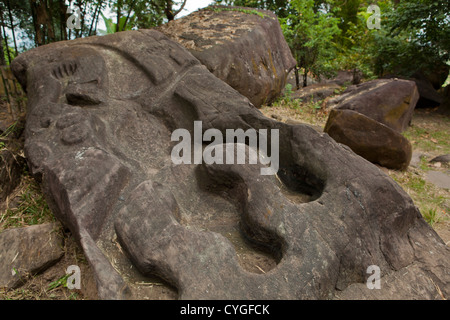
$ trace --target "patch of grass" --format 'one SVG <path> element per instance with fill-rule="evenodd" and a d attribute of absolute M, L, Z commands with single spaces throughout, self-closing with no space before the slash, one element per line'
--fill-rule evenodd
<path fill-rule="evenodd" d="M 442 126 L 424 125 L 419 126 L 416 124 L 412 124 L 403 134 L 411 143 L 414 149 L 419 149 L 426 152 L 430 152 L 438 149 L 441 154 L 446 154 L 450 153 L 450 130 L 447 128 L 442 128 Z M 450 126 L 450 120 L 444 116 L 440 121 L 447 122 Z"/>
<path fill-rule="evenodd" d="M 21 183 L 17 189 L 10 195 L 6 201 L 3 209 L 0 213 L 0 230 L 1 230 L 13 227 L 22 227 L 30 225 L 43 224 L 41 223 L 56 221 L 50 210 L 37 182 L 30 176 L 26 173 L 23 174 Z"/>
<path fill-rule="evenodd" d="M 292 98 L 292 86 L 287 83 L 283 96 L 278 99 L 270 106 L 265 106 L 260 110 L 264 113 L 273 113 L 285 115 L 288 118 L 301 121 L 312 125 L 323 126 L 325 125 L 328 115 L 328 111 L 323 108 L 324 100 L 314 101 L 311 98 L 308 102 L 301 99 L 296 99 Z"/>
<path fill-rule="evenodd" d="M 437 223 L 448 220 L 448 205 L 446 202 L 447 198 L 447 192 L 440 189 L 432 184 L 427 182 L 423 177 L 420 169 L 412 169 L 410 168 L 406 171 L 401 172 L 399 171 L 389 170 L 389 174 L 408 194 L 412 199 L 415 205 L 418 207 L 424 218 L 432 227 Z"/>
<path fill-rule="evenodd" d="M 48 285 L 48 288 L 49 292 L 57 288 L 63 286 L 61 287 L 67 288 L 67 279 L 69 278 L 70 274 L 66 274 L 64 275 L 58 279 L 52 282 Z"/>
<path fill-rule="evenodd" d="M 422 212 L 422 214 L 425 220 L 432 226 L 441 220 L 441 216 L 438 213 L 436 208 L 432 208 L 434 209 L 429 209 L 425 211 Z"/>

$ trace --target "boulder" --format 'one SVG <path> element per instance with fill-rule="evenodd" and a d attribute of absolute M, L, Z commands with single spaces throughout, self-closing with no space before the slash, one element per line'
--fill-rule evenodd
<path fill-rule="evenodd" d="M 341 70 L 337 72 L 336 76 L 335 76 L 331 78 L 325 79 L 319 83 L 333 83 L 338 85 L 340 86 L 353 84 L 351 85 L 355 85 L 361 83 L 362 73 L 357 69 L 353 70 Z"/>
<path fill-rule="evenodd" d="M 63 247 L 62 236 L 60 232 L 60 223 L 46 223 L 41 225 L 35 225 L 26 227 L 9 229 L 3 230 L 0 234 L 0 288 L 13 289 L 18 287 L 24 283 L 28 277 L 34 275 L 47 269 L 61 259 L 64 254 Z"/>
<path fill-rule="evenodd" d="M 285 40 L 277 17 L 270 11 L 249 8 L 218 6 L 211 6 L 156 28 L 160 31 L 189 50 L 209 71 L 248 98 L 256 107 L 273 102 L 278 97 L 285 86 L 288 73 L 293 69 L 296 63 Z"/>
<path fill-rule="evenodd" d="M 433 108 L 439 106 L 443 102 L 443 98 L 435 88 L 427 76 L 420 72 L 418 72 L 412 77 L 406 77 L 389 74 L 382 77 L 385 79 L 400 79 L 407 80 L 415 82 L 418 90 L 419 96 L 416 106 L 418 108 Z"/>
<path fill-rule="evenodd" d="M 408 140 L 399 133 L 392 129 L 360 113 L 351 110 L 341 109 L 333 109 L 330 113 L 326 124 L 324 130 L 327 133 L 336 141 L 349 147 L 357 154 L 371 162 L 376 163 L 387 168 L 394 169 L 403 170 L 407 168 L 410 162 L 412 154 L 412 147 Z"/>
<path fill-rule="evenodd" d="M 420 98 L 417 103 L 417 108 L 431 108 L 438 107 L 444 100 L 442 96 L 439 93 L 433 86 L 429 80 L 424 77 L 416 78 L 413 79 L 417 86 L 419 92 Z"/>
<path fill-rule="evenodd" d="M 398 80 L 392 79 L 390 80 L 382 79 L 370 81 L 347 88 L 343 94 L 329 100 L 327 104 L 327 108 L 335 108 L 343 110 L 352 110 L 358 112 L 395 130 L 401 132 L 407 128 L 411 120 L 414 109 L 419 98 L 418 92 L 414 82 L 406 80 Z"/>
<path fill-rule="evenodd" d="M 293 99 L 300 99 L 304 102 L 316 102 L 324 99 L 334 94 L 338 90 L 342 87 L 334 83 L 323 84 L 319 83 L 320 84 L 315 84 L 302 88 L 298 90 L 294 91 L 291 97 Z"/>
<path fill-rule="evenodd" d="M 403 292 L 417 292 L 407 298 L 438 297 L 438 289 L 446 296 L 450 296 L 450 250 L 423 218 L 411 199 L 394 181 L 372 164 L 336 142 L 326 134 L 317 132 L 306 124 L 291 125 L 266 117 L 242 95 L 211 73 L 186 49 L 155 30 L 141 30 L 55 43 L 30 50 L 18 56 L 12 63 L 14 73 L 27 90 L 29 106 L 25 134 L 25 151 L 33 174 L 41 177 L 48 203 L 55 215 L 76 237 L 96 277 L 99 299 L 144 299 L 150 290 L 170 291 L 178 299 L 333 299 L 343 293 L 371 297 L 372 291 L 368 285 L 370 265 L 378 265 L 381 279 L 395 278 L 396 299 L 407 297 Z M 261 175 L 261 169 L 268 169 L 267 156 L 253 165 L 247 160 L 242 164 L 199 161 L 191 164 L 173 162 L 173 154 L 180 142 L 172 138 L 177 129 L 192 137 L 214 132 L 217 157 L 229 146 L 218 139 L 219 133 L 225 136 L 228 129 L 255 130 L 269 142 L 272 160 L 278 155 L 279 165 L 277 174 Z M 411 277 L 434 280 L 435 285 L 411 282 Z M 390 287 L 380 287 L 379 297 L 392 297 Z M 185 140 L 195 153 L 200 150 L 201 143 Z M 407 267 L 415 268 L 414 276 L 405 272 Z M 204 135 L 205 147 L 210 147 Z M 182 155 L 190 155 L 186 148 Z"/>

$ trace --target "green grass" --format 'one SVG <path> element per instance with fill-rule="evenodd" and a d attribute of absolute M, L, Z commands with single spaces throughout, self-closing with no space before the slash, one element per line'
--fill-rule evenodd
<path fill-rule="evenodd" d="M 403 134 L 411 143 L 415 149 L 419 149 L 423 151 L 428 152 L 438 149 L 441 154 L 446 154 L 450 153 L 450 131 L 447 126 L 447 128 L 441 129 L 437 127 L 422 127 L 412 124 Z M 444 122 L 449 121 L 444 118 L 443 120 Z M 448 122 L 450 127 L 450 120 L 449 122 Z"/>
<path fill-rule="evenodd" d="M 19 186 L 16 190 L 14 194 L 9 197 L 8 201 L 8 205 L 4 211 L 0 213 L 0 230 L 15 227 L 21 227 L 31 225 L 41 224 L 46 222 L 55 221 L 54 217 L 50 210 L 37 182 L 32 177 L 25 173 Z"/>
<path fill-rule="evenodd" d="M 440 222 L 442 219 L 442 218 L 438 213 L 437 209 L 435 208 L 431 209 L 429 209 L 425 211 L 422 212 L 422 214 L 425 220 L 432 226 L 436 223 Z"/>

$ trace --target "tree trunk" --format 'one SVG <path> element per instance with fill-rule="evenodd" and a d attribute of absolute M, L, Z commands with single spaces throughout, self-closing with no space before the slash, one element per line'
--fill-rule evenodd
<path fill-rule="evenodd" d="M 5 30 L 5 26 L 3 17 L 3 13 L 0 9 L 0 19 L 3 36 L 5 43 L 5 47 L 7 54 L 9 63 L 11 62 L 11 58 L 9 50 L 9 48 L 6 31 Z M 3 52 L 3 57 L 2 55 L 3 60 L 5 60 L 5 56 Z M 1 43 L 2 47 L 2 52 L 3 50 L 3 42 Z M 4 64 L 6 65 L 6 60 Z"/>
<path fill-rule="evenodd" d="M 122 0 L 118 0 L 117 5 L 117 21 L 116 28 L 115 32 L 117 32 L 121 31 L 120 28 L 121 10 L 123 5 L 123 1 Z"/>
<path fill-rule="evenodd" d="M 296 84 L 296 90 L 300 89 L 299 73 L 299 68 L 297 64 L 294 69 Z"/>
<path fill-rule="evenodd" d="M 187 0 L 184 0 L 182 5 L 181 5 L 180 9 L 176 11 L 173 15 L 174 17 L 180 13 L 184 8 L 186 4 Z"/>
<path fill-rule="evenodd" d="M 123 26 L 122 31 L 126 29 L 126 26 L 127 24 L 132 11 L 133 11 L 136 3 L 136 0 L 134 0 L 132 4 L 130 5 L 127 15 L 126 19 Z"/>
<path fill-rule="evenodd" d="M 171 0 L 166 0 L 166 2 L 165 13 L 168 20 L 169 21 L 170 21 L 174 20 L 175 14 L 174 16 L 172 8 L 173 6 L 173 1 Z"/>
<path fill-rule="evenodd" d="M 303 87 L 306 87 L 307 85 L 307 70 L 308 69 L 304 68 L 303 81 Z"/>
<path fill-rule="evenodd" d="M 92 21 L 89 29 L 88 36 L 91 36 L 92 34 L 93 29 L 100 11 L 101 11 L 101 7 L 103 3 L 103 0 L 99 0 L 97 4 L 96 8 L 94 12 Z"/>
<path fill-rule="evenodd" d="M 48 3 L 48 1 L 45 1 L 43 3 L 45 15 L 46 22 L 47 26 L 47 30 L 48 42 L 55 42 L 56 40 L 54 29 L 52 11 L 51 12 L 51 7 Z M 53 1 L 49 0 L 51 2 Z"/>
<path fill-rule="evenodd" d="M 8 11 L 11 27 L 11 28 L 13 39 L 15 51 L 15 54 L 17 57 L 18 53 L 17 43 L 16 40 L 15 33 L 14 29 L 15 29 L 13 21 L 13 19 L 11 11 L 10 0 L 6 0 Z"/>
<path fill-rule="evenodd" d="M 85 23 L 86 10 L 87 4 L 87 0 L 85 3 L 84 1 L 84 6 L 83 8 L 83 3 L 81 0 L 77 0 L 77 6 L 79 7 L 81 16 L 79 17 L 80 21 L 81 28 L 76 30 L 76 37 L 79 38 L 83 36 L 82 31 L 83 33 L 83 27 Z"/>
<path fill-rule="evenodd" d="M 2 66 L 6 65 L 5 55 L 3 41 L 3 36 L 1 31 L 0 33 L 0 65 Z"/>
<path fill-rule="evenodd" d="M 49 22 L 46 0 L 45 2 L 41 1 L 38 5 L 36 0 L 30 0 L 30 5 L 32 13 L 34 27 L 35 29 L 35 42 L 38 47 L 47 43 L 48 35 L 52 39 L 54 39 L 54 35 L 53 28 Z"/>
<path fill-rule="evenodd" d="M 59 4 L 60 14 L 60 27 L 61 31 L 60 34 L 61 40 L 67 40 L 68 38 L 66 26 L 67 21 L 68 17 L 67 14 L 67 10 L 68 6 L 66 5 L 64 0 L 60 0 Z"/>

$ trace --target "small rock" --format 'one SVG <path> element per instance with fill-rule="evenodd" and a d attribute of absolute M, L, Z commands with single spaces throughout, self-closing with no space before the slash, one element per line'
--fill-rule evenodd
<path fill-rule="evenodd" d="M 411 160 L 409 165 L 415 168 L 418 168 L 422 157 L 425 156 L 421 153 L 413 150 Z"/>
<path fill-rule="evenodd" d="M 22 285 L 30 274 L 36 274 L 43 271 L 58 261 L 63 256 L 64 252 L 62 248 L 62 239 L 58 231 L 59 223 L 46 223 L 40 225 L 18 228 L 7 229 L 0 233 L 0 288 L 14 289 Z"/>
<path fill-rule="evenodd" d="M 274 120 L 275 119 L 279 121 L 283 121 L 283 117 L 280 116 L 276 114 L 272 114 L 271 116 Z"/>
<path fill-rule="evenodd" d="M 429 161 L 431 163 L 438 162 L 442 163 L 443 162 L 445 163 L 450 162 L 450 154 L 444 154 L 446 155 L 441 155 L 434 158 Z"/>
<path fill-rule="evenodd" d="M 426 175 L 426 180 L 441 188 L 448 189 L 450 189 L 450 176 L 446 173 L 438 171 L 428 171 Z"/>

